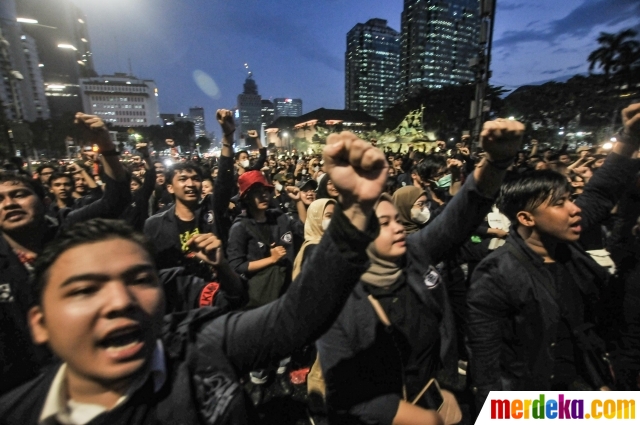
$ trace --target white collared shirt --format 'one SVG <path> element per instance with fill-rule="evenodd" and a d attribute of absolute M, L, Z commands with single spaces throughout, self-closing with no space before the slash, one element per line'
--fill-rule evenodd
<path fill-rule="evenodd" d="M 157 340 L 157 345 L 153 352 L 148 373 L 138 378 L 112 408 L 108 409 L 100 405 L 77 402 L 69 398 L 67 388 L 66 377 L 67 363 L 61 365 L 49 389 L 39 420 L 39 425 L 48 425 L 58 423 L 65 425 L 84 425 L 99 415 L 122 404 L 142 386 L 151 374 L 153 381 L 155 393 L 162 388 L 166 379 L 166 370 L 164 350 L 161 340 Z"/>

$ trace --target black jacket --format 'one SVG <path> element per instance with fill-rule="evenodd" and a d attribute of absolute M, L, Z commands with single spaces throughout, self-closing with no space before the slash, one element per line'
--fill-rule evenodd
<path fill-rule="evenodd" d="M 267 221 L 271 231 L 269 240 L 261 240 L 254 230 L 256 225 L 254 219 L 249 217 L 244 213 L 237 217 L 231 229 L 227 251 L 227 257 L 230 265 L 237 273 L 248 280 L 251 276 L 247 269 L 250 262 L 269 257 L 271 253 L 271 244 L 285 247 L 288 253 L 279 261 L 283 265 L 292 266 L 296 255 L 294 247 L 294 237 L 302 235 L 304 231 L 303 226 L 300 222 L 292 219 L 287 215 L 278 210 L 266 210 Z"/>
<path fill-rule="evenodd" d="M 473 275 L 468 297 L 469 314 L 468 321 L 468 340 L 470 355 L 470 376 L 478 407 L 482 406 L 490 391 L 549 390 L 554 363 L 554 350 L 557 327 L 560 319 L 560 310 L 552 276 L 543 266 L 543 260 L 529 248 L 513 228 L 506 244 L 496 250 L 479 264 Z M 582 209 L 582 226 L 587 229 L 598 224 L 607 217 L 637 168 L 636 161 L 611 153 L 600 171 L 596 173 L 575 203 Z M 585 323 L 597 324 L 598 320 L 596 313 L 601 301 L 600 297 L 608 279 L 608 273 L 598 265 L 576 244 L 566 244 L 558 248 L 563 255 L 562 261 L 577 282 L 585 304 Z M 528 271 L 532 265 L 538 272 L 534 274 Z M 527 259 L 528 265 L 517 256 Z"/>
<path fill-rule="evenodd" d="M 152 167 L 146 171 L 144 182 L 141 187 L 132 194 L 132 201 L 120 217 L 120 218 L 128 223 L 138 231 L 142 231 L 146 220 L 149 216 L 149 200 L 155 188 L 156 178 L 156 172 L 154 167 Z"/>
<path fill-rule="evenodd" d="M 114 409 L 95 418 L 89 425 L 108 424 L 229 424 L 238 425 L 253 423 L 248 416 L 248 405 L 239 379 L 243 374 L 269 364 L 286 356 L 293 350 L 313 341 L 325 332 L 336 317 L 360 276 L 366 269 L 368 261 L 365 250 L 375 233 L 364 234 L 353 227 L 344 215 L 338 212 L 333 219 L 315 254 L 286 294 L 272 303 L 250 311 L 224 314 L 221 308 L 203 308 L 169 317 L 163 332 L 163 344 L 165 351 L 167 370 L 167 380 L 159 392 L 154 394 L 150 380 L 126 402 Z M 0 399 L 0 424 L 36 425 L 50 385 L 57 370 L 55 368 Z M 316 273 L 327 264 L 333 265 L 323 273 Z"/>
<path fill-rule="evenodd" d="M 29 287 L 29 274 L 0 232 L 0 394 L 1 394 L 34 376 L 47 358 L 46 352 L 34 349 L 26 320 L 31 301 Z M 65 213 L 59 216 L 59 221 L 45 217 L 47 224 L 43 239 L 44 244 L 52 240 L 61 228 L 96 217 L 117 218 L 126 206 L 130 199 L 129 181 L 117 182 L 105 176 L 106 188 L 101 199 L 77 210 L 66 209 Z"/>
<path fill-rule="evenodd" d="M 321 363 L 327 386 L 327 403 L 332 420 L 337 423 L 391 424 L 402 398 L 402 370 L 397 351 L 367 298 L 368 293 L 361 282 L 354 290 L 333 326 L 317 343 Z M 455 254 L 458 248 L 471 234 L 489 211 L 494 199 L 485 197 L 478 192 L 474 178 L 470 177 L 463 187 L 434 222 L 407 237 L 406 261 L 402 268 L 407 283 L 424 308 L 435 312 L 440 318 L 439 326 L 440 342 L 439 361 L 442 373 L 437 377 L 445 384 L 454 385 L 454 380 L 457 376 L 457 351 L 454 319 L 444 283 L 433 266 Z M 423 376 L 425 385 L 430 376 Z"/>
<path fill-rule="evenodd" d="M 212 233 L 218 237 L 225 246 L 228 240 L 230 224 L 227 212 L 231 196 L 233 180 L 233 157 L 221 157 L 219 173 L 215 183 L 214 195 L 207 195 L 195 212 L 196 226 L 200 233 Z M 191 267 L 190 262 L 185 257 L 181 249 L 178 226 L 175 210 L 175 204 L 167 210 L 152 216 L 147 219 L 144 226 L 144 233 L 154 246 L 156 251 L 155 260 L 158 268 Z"/>

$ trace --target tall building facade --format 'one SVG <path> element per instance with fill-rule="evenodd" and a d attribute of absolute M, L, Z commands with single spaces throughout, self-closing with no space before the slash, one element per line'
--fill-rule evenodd
<path fill-rule="evenodd" d="M 58 117 L 65 112 L 75 112 L 82 109 L 82 104 L 79 83 L 80 78 L 95 77 L 95 73 L 87 26 L 87 19 L 82 10 L 69 0 L 19 0 L 16 4 L 17 14 L 21 21 L 21 25 L 25 34 L 32 37 L 37 47 L 41 71 L 43 76 L 48 103 L 52 115 Z"/>
<path fill-rule="evenodd" d="M 262 124 L 266 126 L 270 125 L 274 121 L 275 111 L 274 103 L 267 99 L 262 99 L 261 103 L 262 107 L 261 108 Z"/>
<path fill-rule="evenodd" d="M 189 109 L 189 120 L 194 123 L 195 138 L 203 137 L 207 137 L 205 122 L 204 108 L 200 107 L 194 107 Z"/>
<path fill-rule="evenodd" d="M 387 26 L 387 21 L 382 19 L 372 19 L 363 24 L 359 23 L 351 29 L 347 35 L 347 49 L 345 57 L 345 109 L 366 112 L 380 120 L 384 111 L 398 99 L 398 90 L 400 51 L 400 33 Z"/>
<path fill-rule="evenodd" d="M 401 83 L 404 97 L 409 96 L 424 87 L 433 88 L 440 88 L 446 85 L 467 83 L 474 81 L 474 74 L 469 64 L 470 60 L 478 54 L 478 39 L 480 27 L 480 0 L 405 0 L 402 15 L 401 56 Z"/>
<path fill-rule="evenodd" d="M 122 73 L 91 78 L 80 79 L 80 86 L 81 96 L 85 112 L 99 116 L 106 122 L 110 122 L 117 126 L 136 127 L 141 126 L 162 125 L 158 105 L 158 90 L 154 80 L 144 80 Z"/>
<path fill-rule="evenodd" d="M 19 119 L 32 122 L 38 119 L 49 119 L 49 110 L 44 92 L 44 86 L 39 57 L 34 38 L 24 33 L 22 25 L 18 22 L 14 0 L 3 0 L 0 4 L 0 37 L 3 41 L 0 46 L 0 99 L 2 103 L 5 117 L 14 120 Z"/>
<path fill-rule="evenodd" d="M 302 115 L 302 99 L 280 98 L 275 98 L 274 101 L 275 110 L 274 115 L 274 119 L 285 116 L 286 117 L 297 117 Z"/>
<path fill-rule="evenodd" d="M 258 92 L 258 87 L 250 71 L 245 81 L 243 93 L 239 94 L 237 99 L 239 131 L 238 134 L 241 138 L 245 136 L 249 130 L 254 130 L 260 132 L 262 120 L 262 103 L 261 98 Z"/>

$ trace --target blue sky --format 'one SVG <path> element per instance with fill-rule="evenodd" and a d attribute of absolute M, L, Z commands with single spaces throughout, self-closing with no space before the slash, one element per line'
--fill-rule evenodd
<path fill-rule="evenodd" d="M 399 0 L 112 0 L 74 0 L 87 14 L 96 69 L 101 74 L 128 72 L 130 59 L 135 76 L 156 80 L 160 91 L 160 108 L 162 112 L 187 112 L 190 105 L 205 107 L 208 130 L 215 129 L 214 116 L 215 109 L 234 107 L 246 75 L 245 62 L 253 73 L 262 97 L 302 97 L 305 112 L 321 107 L 344 108 L 344 53 L 346 46 L 346 33 L 357 23 L 373 18 L 387 19 L 391 27 L 399 31 L 403 2 Z M 587 71 L 586 57 L 596 46 L 595 39 L 600 31 L 614 32 L 629 27 L 640 29 L 640 0 L 498 0 L 492 83 L 514 88 L 520 85 Z M 194 73 L 205 83 L 204 90 L 195 82 Z"/>

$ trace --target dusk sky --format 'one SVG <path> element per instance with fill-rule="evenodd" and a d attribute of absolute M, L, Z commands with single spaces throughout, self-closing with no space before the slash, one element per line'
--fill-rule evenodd
<path fill-rule="evenodd" d="M 344 56 L 347 32 L 356 24 L 372 18 L 386 19 L 391 27 L 399 31 L 403 0 L 109 0 L 74 0 L 87 14 L 96 69 L 98 73 L 128 72 L 130 58 L 134 75 L 156 81 L 160 92 L 160 110 L 164 113 L 188 112 L 190 106 L 205 107 L 208 131 L 217 130 L 213 115 L 217 108 L 233 108 L 247 74 L 244 64 L 248 63 L 263 98 L 290 97 L 302 99 L 305 113 L 320 107 L 344 109 Z M 524 84 L 587 72 L 587 55 L 597 47 L 595 40 L 600 31 L 614 32 L 631 27 L 640 30 L 640 0 L 497 0 L 492 84 L 512 89 Z"/>

